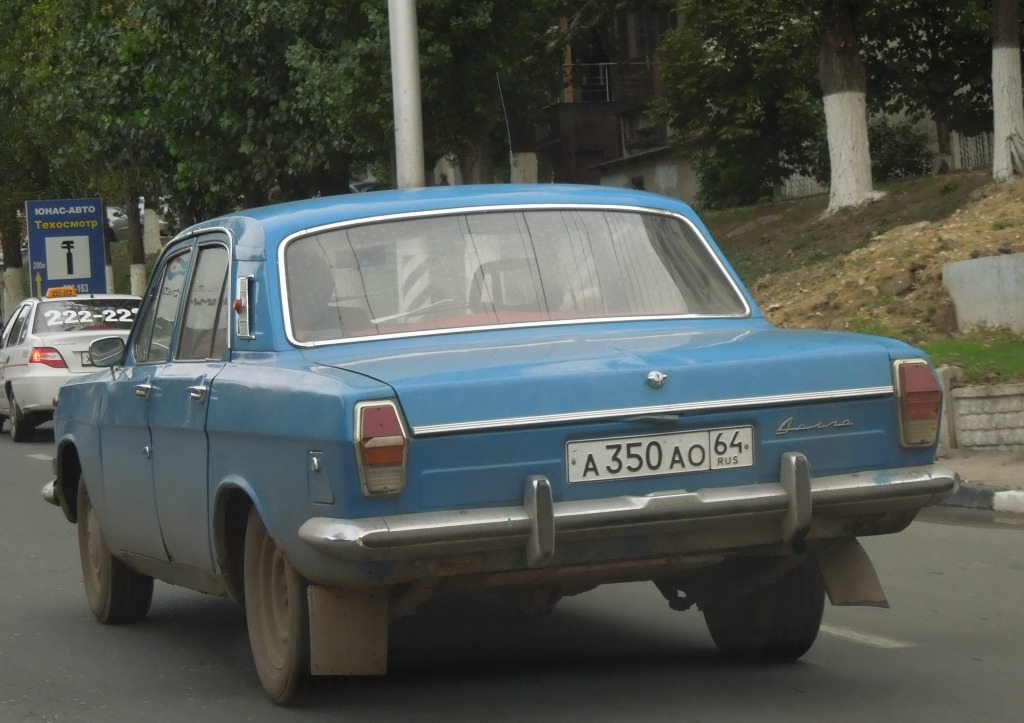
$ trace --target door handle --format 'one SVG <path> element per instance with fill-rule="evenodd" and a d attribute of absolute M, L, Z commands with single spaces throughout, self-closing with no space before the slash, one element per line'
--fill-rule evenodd
<path fill-rule="evenodd" d="M 153 388 L 152 384 L 146 383 L 142 383 L 144 384 L 139 384 L 134 387 L 134 391 L 135 395 L 144 399 L 147 400 L 149 399 Z"/>
<path fill-rule="evenodd" d="M 188 386 L 188 390 L 190 398 L 200 403 L 204 403 L 207 392 L 207 387 L 204 385 Z"/>

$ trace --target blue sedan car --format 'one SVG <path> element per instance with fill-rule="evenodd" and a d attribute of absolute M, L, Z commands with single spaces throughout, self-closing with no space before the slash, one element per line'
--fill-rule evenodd
<path fill-rule="evenodd" d="M 674 609 L 698 608 L 724 655 L 785 662 L 802 656 L 816 640 L 826 594 L 834 605 L 886 605 L 885 593 L 857 537 L 897 532 L 958 484 L 956 473 L 934 464 L 942 393 L 929 363 L 918 350 L 897 341 L 861 335 L 776 329 L 765 320 L 697 216 L 680 201 L 640 192 L 596 187 L 527 185 L 420 189 L 316 199 L 233 213 L 187 229 L 165 246 L 129 338 L 94 341 L 91 359 L 108 368 L 62 387 L 55 419 L 56 477 L 43 492 L 77 527 L 88 605 L 102 623 L 136 622 L 147 615 L 156 579 L 244 602 L 255 668 L 271 699 L 288 704 L 311 675 L 370 675 L 386 673 L 388 624 L 436 594 L 493 590 L 527 613 L 548 611 L 560 598 L 614 582 L 651 580 Z"/>

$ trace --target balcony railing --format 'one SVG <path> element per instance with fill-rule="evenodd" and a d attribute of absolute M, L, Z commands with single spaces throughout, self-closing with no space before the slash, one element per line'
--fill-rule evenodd
<path fill-rule="evenodd" d="M 567 64 L 563 66 L 565 82 L 561 100 L 565 103 L 582 102 L 601 102 L 624 101 L 649 102 L 655 98 L 655 81 L 654 64 L 649 61 L 616 63 L 587 63 Z"/>

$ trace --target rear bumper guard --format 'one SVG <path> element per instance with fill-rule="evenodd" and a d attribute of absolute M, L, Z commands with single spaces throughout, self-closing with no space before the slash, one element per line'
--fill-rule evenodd
<path fill-rule="evenodd" d="M 780 482 L 694 491 L 671 491 L 642 496 L 627 496 L 581 501 L 554 502 L 549 479 L 535 475 L 526 479 L 523 506 L 515 506 L 433 512 L 354 519 L 310 518 L 299 528 L 299 537 L 310 546 L 332 557 L 350 561 L 394 561 L 488 549 L 524 549 L 530 568 L 544 567 L 553 559 L 557 542 L 592 537 L 613 537 L 652 534 L 673 534 L 693 523 L 749 517 L 778 517 L 781 523 L 775 540 L 800 550 L 816 516 L 852 518 L 889 512 L 920 509 L 941 500 L 959 485 L 959 476 L 951 470 L 935 465 L 869 471 L 813 479 L 807 459 L 800 453 L 786 453 L 781 461 Z"/>

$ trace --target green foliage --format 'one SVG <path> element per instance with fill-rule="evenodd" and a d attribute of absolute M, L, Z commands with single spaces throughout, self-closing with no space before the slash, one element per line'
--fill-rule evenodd
<path fill-rule="evenodd" d="M 897 336 L 895 332 L 884 323 L 873 318 L 858 316 L 850 320 L 850 330 L 854 332 L 892 338 Z"/>
<path fill-rule="evenodd" d="M 872 120 L 869 124 L 869 143 L 871 150 L 872 174 L 876 182 L 915 177 L 929 173 L 931 169 L 931 154 L 925 134 L 917 130 L 909 123 L 880 117 Z"/>
<path fill-rule="evenodd" d="M 0 80 L 9 91 L 0 96 L 0 132 L 14 137 L 0 147 L 0 190 L 21 176 L 20 186 L 48 187 L 34 196 L 88 194 L 119 201 L 135 194 L 167 198 L 189 220 L 239 206 L 347 190 L 351 167 L 390 167 L 394 144 L 387 0 L 236 0 L 224 3 L 190 0 L 9 0 L 0 9 Z M 513 129 L 528 127 L 555 94 L 560 76 L 560 42 L 549 30 L 562 9 L 562 0 L 497 3 L 492 0 L 419 0 L 418 9 L 425 142 L 429 161 L 447 154 L 468 155 L 491 164 L 493 157 L 507 157 L 508 139 L 498 88 L 499 78 Z M 576 10 L 578 16 L 602 16 L 612 5 L 606 2 Z M 39 181 L 7 169 L 38 168 L 44 176 Z M 38 165 L 30 153 L 43 149 Z"/>
<path fill-rule="evenodd" d="M 26 72 L 26 65 L 30 63 L 40 39 L 32 21 L 35 2 L 28 0 L 7 0 L 0 4 L 0 237 L 3 241 L 3 251 L 6 267 L 19 268 L 22 264 L 20 245 L 22 233 L 18 212 L 24 208 L 24 202 L 35 198 L 56 197 L 70 186 L 69 177 L 56 174 L 50 164 L 54 148 L 60 148 L 65 137 L 59 130 L 53 118 L 33 116 L 31 100 L 37 91 Z"/>
<path fill-rule="evenodd" d="M 921 346 L 937 366 L 948 365 L 961 367 L 965 372 L 959 381 L 964 384 L 1004 383 L 1024 381 L 1024 336 L 1005 328 L 986 328 L 982 327 L 956 339 L 943 339 L 925 343 Z"/>
<path fill-rule="evenodd" d="M 1001 218 L 992 222 L 991 227 L 993 231 L 999 231 L 1024 225 L 1024 220 L 1013 218 L 1010 219 L 1006 218 Z"/>
<path fill-rule="evenodd" d="M 667 33 L 661 48 L 661 66 L 665 97 L 656 106 L 657 115 L 673 124 L 679 153 L 693 161 L 702 184 L 701 204 L 709 209 L 754 202 L 769 194 L 773 185 L 794 173 L 806 171 L 811 159 L 807 139 L 814 137 L 824 122 L 816 76 L 817 39 L 813 16 L 795 11 L 792 4 L 779 0 L 734 0 L 727 2 L 704 0 L 684 0 L 680 7 L 683 17 L 680 27 Z"/>
<path fill-rule="evenodd" d="M 861 46 L 869 71 L 870 102 L 875 110 L 892 113 L 906 112 L 915 117 L 931 115 L 939 125 L 968 135 L 991 130 L 992 116 L 990 3 L 983 0 L 874 0 L 861 21 Z"/>

